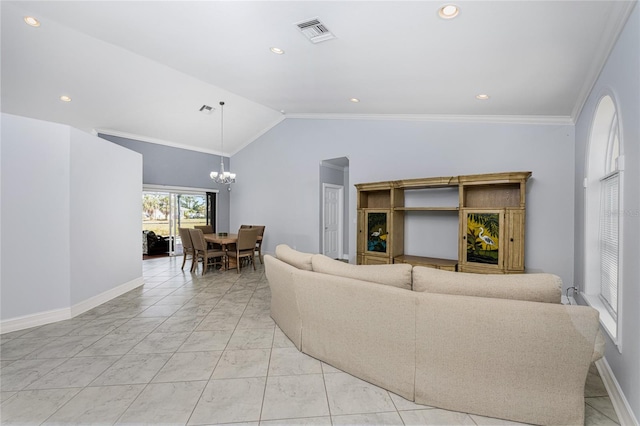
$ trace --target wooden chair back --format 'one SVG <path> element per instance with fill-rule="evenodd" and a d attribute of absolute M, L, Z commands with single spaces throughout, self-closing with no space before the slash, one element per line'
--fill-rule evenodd
<path fill-rule="evenodd" d="M 188 228 L 179 228 L 179 234 L 182 242 L 183 250 L 183 251 L 188 252 L 193 250 L 193 245 L 189 230 Z"/>
<path fill-rule="evenodd" d="M 238 252 L 249 250 L 253 251 L 255 248 L 257 240 L 259 230 L 256 228 L 240 228 L 238 232 L 238 240 L 236 246 Z"/>
<path fill-rule="evenodd" d="M 212 225 L 198 225 L 193 227 L 195 228 L 193 229 L 200 229 L 205 234 L 212 234 L 214 233 Z"/>
<path fill-rule="evenodd" d="M 197 229 L 193 228 L 195 229 L 189 229 L 189 231 L 193 245 L 194 249 L 199 251 L 206 252 L 207 247 L 206 244 L 204 237 L 203 231 L 201 229 Z"/>
<path fill-rule="evenodd" d="M 261 237 L 264 235 L 265 227 L 264 225 L 253 225 L 253 229 L 254 228 L 258 229 L 258 236 Z"/>

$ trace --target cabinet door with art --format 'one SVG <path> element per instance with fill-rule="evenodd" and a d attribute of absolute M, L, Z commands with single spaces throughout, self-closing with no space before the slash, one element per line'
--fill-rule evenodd
<path fill-rule="evenodd" d="M 504 273 L 504 251 L 505 246 L 504 237 L 504 221 L 505 213 L 504 209 L 491 210 L 487 209 L 462 209 L 461 213 L 460 227 L 461 241 L 459 249 L 460 271 L 465 272 L 492 273 Z"/>
<path fill-rule="evenodd" d="M 389 225 L 389 210 L 373 210 L 367 209 L 365 212 L 365 218 L 366 224 L 365 229 L 366 233 L 365 246 L 364 248 L 365 254 L 373 254 L 389 256 Z"/>

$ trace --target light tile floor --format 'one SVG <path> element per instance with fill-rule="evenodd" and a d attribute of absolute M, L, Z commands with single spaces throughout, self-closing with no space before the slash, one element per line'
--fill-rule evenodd
<path fill-rule="evenodd" d="M 516 424 L 505 421 L 417 405 L 385 390 L 360 380 L 299 352 L 273 322 L 269 316 L 270 294 L 262 265 L 255 272 L 247 267 L 238 275 L 235 270 L 195 276 L 180 269 L 181 258 L 157 258 L 142 262 L 145 285 L 104 304 L 73 319 L 2 335 L 0 342 L 0 420 L 2 424 L 52 425 L 81 424 L 151 424 L 200 425 L 233 423 L 245 425 L 496 425 Z M 592 366 L 585 390 L 586 425 L 617 425 L 618 420 L 597 370 Z"/>

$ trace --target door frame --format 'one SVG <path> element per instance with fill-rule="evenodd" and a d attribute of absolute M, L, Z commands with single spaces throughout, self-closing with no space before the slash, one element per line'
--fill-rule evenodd
<path fill-rule="evenodd" d="M 342 259 L 344 256 L 344 185 L 339 185 L 326 183 L 322 183 L 322 254 L 325 253 L 326 244 L 325 239 L 325 231 L 326 227 L 325 222 L 325 198 L 326 188 L 338 189 L 339 193 L 338 199 L 339 203 L 338 210 L 338 258 Z"/>
<path fill-rule="evenodd" d="M 169 195 L 170 203 L 170 209 L 168 221 L 169 225 L 169 235 L 174 244 L 170 244 L 170 249 L 169 256 L 175 256 L 175 243 L 179 235 L 175 234 L 174 230 L 176 229 L 176 215 L 178 214 L 175 210 L 175 205 L 176 195 L 183 194 L 204 195 L 206 200 L 206 192 L 215 193 L 217 198 L 219 193 L 219 189 L 202 188 L 190 187 L 172 186 L 152 184 L 143 184 L 142 192 L 151 192 L 166 193 Z M 216 201 L 215 221 L 215 225 L 214 229 L 218 229 L 218 206 Z"/>

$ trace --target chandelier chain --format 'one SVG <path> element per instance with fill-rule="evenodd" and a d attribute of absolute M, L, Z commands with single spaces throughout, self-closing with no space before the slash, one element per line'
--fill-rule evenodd
<path fill-rule="evenodd" d="M 213 181 L 220 184 L 228 184 L 235 183 L 236 179 L 236 174 L 234 173 L 226 172 L 224 168 L 224 117 L 223 119 L 224 102 L 220 100 L 221 112 L 221 124 L 220 128 L 221 136 L 220 166 L 220 172 L 216 172 L 214 171 L 210 173 L 210 176 Z"/>

